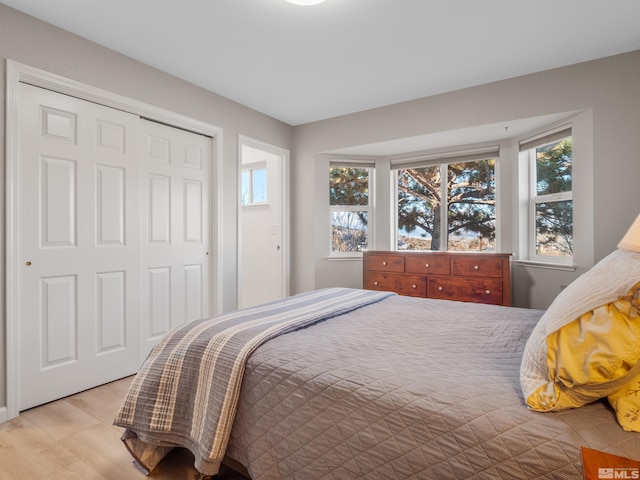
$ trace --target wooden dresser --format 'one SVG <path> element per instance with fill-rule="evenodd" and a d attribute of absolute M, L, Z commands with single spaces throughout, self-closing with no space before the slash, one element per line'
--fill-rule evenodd
<path fill-rule="evenodd" d="M 363 253 L 363 289 L 392 291 L 402 295 L 502 305 L 510 305 L 511 299 L 510 276 L 510 254 L 453 252 L 379 251 L 368 251 Z"/>

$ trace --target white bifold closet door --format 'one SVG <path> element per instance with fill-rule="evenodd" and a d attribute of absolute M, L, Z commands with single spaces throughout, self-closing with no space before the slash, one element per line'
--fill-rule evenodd
<path fill-rule="evenodd" d="M 135 373 L 151 344 L 173 325 L 208 314 L 208 189 L 209 147 L 205 137 L 158 125 L 165 134 L 149 133 L 157 127 L 138 116 L 21 83 L 20 97 L 17 181 L 17 301 L 20 385 L 19 410 L 25 409 Z M 182 157 L 173 144 L 183 145 Z"/>
<path fill-rule="evenodd" d="M 171 329 L 187 321 L 202 318 L 209 314 L 209 214 L 210 142 L 207 137 L 148 121 L 142 121 L 145 154 L 144 158 L 142 190 L 144 198 L 142 216 L 143 234 L 141 254 L 142 282 L 141 317 L 143 321 L 143 337 L 142 352 L 143 358 L 161 337 Z"/>

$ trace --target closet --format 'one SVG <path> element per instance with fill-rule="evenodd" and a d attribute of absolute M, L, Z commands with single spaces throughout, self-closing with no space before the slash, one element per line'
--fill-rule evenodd
<path fill-rule="evenodd" d="M 211 138 L 147 120 L 131 113 L 23 83 L 18 84 L 17 163 L 15 167 L 15 210 L 16 242 L 15 251 L 17 358 L 19 365 L 19 411 L 135 373 L 152 346 L 172 327 L 210 314 L 210 196 Z"/>

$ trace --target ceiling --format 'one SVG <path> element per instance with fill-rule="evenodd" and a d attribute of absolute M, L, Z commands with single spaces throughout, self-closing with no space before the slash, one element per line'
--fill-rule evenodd
<path fill-rule="evenodd" d="M 553 125 L 559 125 L 579 113 L 578 111 L 571 111 L 513 120 L 507 122 L 479 125 L 472 127 L 437 132 L 409 137 L 405 137 L 368 144 L 353 146 L 321 152 L 331 154 L 362 156 L 400 157 L 416 155 L 421 155 L 429 151 L 429 153 L 442 153 L 452 150 L 457 151 L 475 147 L 490 143 L 495 143 L 512 138 L 523 138 L 535 131 Z"/>
<path fill-rule="evenodd" d="M 294 126 L 301 124 L 589 60 L 640 49 L 640 0 L 331 0 L 315 6 L 297 6 L 282 0 L 0 0 L 5 4 Z"/>

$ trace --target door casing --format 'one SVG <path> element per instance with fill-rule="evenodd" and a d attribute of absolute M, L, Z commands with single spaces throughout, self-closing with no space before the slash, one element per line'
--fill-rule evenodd
<path fill-rule="evenodd" d="M 280 147 L 269 144 L 240 134 L 238 141 L 238 254 L 238 267 L 237 304 L 241 306 L 243 286 L 243 272 L 241 267 L 243 255 L 243 236 L 242 190 L 241 183 L 243 164 L 244 164 L 242 156 L 243 146 L 247 146 L 270 153 L 281 158 L 279 178 L 280 186 L 280 210 L 279 214 L 281 219 L 279 233 L 281 241 L 280 246 L 282 250 L 280 269 L 282 273 L 282 277 L 279 282 L 280 297 L 287 297 L 290 292 L 290 238 L 289 213 L 290 209 L 289 200 L 289 151 Z"/>

